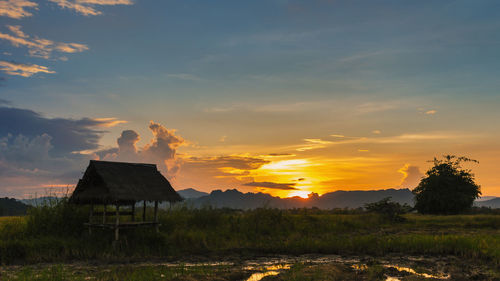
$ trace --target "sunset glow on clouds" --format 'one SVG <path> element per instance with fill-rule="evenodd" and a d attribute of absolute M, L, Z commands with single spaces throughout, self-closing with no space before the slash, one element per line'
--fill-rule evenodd
<path fill-rule="evenodd" d="M 278 196 L 306 196 L 312 192 L 320 194 L 337 190 L 362 190 L 388 188 L 414 188 L 431 164 L 426 161 L 444 154 L 462 155 L 479 160 L 480 164 L 471 166 L 485 195 L 500 195 L 500 174 L 498 170 L 500 135 L 494 124 L 500 119 L 499 66 L 496 58 L 498 51 L 500 8 L 498 2 L 442 1 L 435 2 L 279 1 L 218 2 L 202 1 L 57 0 L 40 1 L 19 0 L 0 0 L 0 196 L 25 196 L 35 193 L 41 194 L 50 186 L 58 188 L 74 186 L 91 159 L 155 163 L 176 189 L 193 188 L 203 191 L 234 188 L 247 192 L 265 192 Z"/>

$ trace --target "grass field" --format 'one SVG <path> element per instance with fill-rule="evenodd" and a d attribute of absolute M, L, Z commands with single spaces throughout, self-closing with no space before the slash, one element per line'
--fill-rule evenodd
<path fill-rule="evenodd" d="M 158 234 L 151 229 L 122 230 L 119 243 L 112 245 L 113 233 L 108 230 L 96 230 L 90 236 L 82 223 L 88 220 L 88 210 L 70 205 L 63 200 L 55 205 L 32 208 L 26 217 L 0 217 L 0 264 L 25 264 L 45 262 L 62 262 L 88 260 L 115 261 L 130 261 L 148 259 L 161 259 L 174 260 L 192 256 L 215 258 L 231 255 L 248 256 L 287 254 L 295 255 L 312 253 L 321 254 L 363 255 L 382 256 L 389 254 L 424 255 L 452 255 L 500 265 L 500 215 L 425 216 L 409 213 L 402 222 L 393 222 L 375 214 L 357 213 L 343 213 L 310 209 L 289 210 L 261 209 L 246 211 L 219 209 L 190 209 L 182 207 L 161 211 L 159 215 L 161 226 Z"/>

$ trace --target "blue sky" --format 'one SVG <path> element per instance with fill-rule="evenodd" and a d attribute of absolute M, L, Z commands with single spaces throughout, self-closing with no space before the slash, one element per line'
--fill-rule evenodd
<path fill-rule="evenodd" d="M 36 168 L 45 172 L 20 173 L 1 188 L 6 194 L 21 195 L 44 187 L 34 184 L 37 175 L 52 186 L 72 184 L 89 159 L 156 161 L 179 188 L 193 187 L 204 190 L 233 187 L 285 196 L 289 191 L 247 187 L 249 182 L 289 183 L 308 174 L 310 182 L 292 185 L 299 196 L 312 191 L 323 193 L 332 190 L 402 187 L 408 175 L 400 169 L 417 166 L 411 188 L 428 166 L 427 160 L 445 153 L 463 154 L 477 159 L 482 163 L 474 168 L 486 194 L 500 195 L 499 175 L 496 164 L 499 154 L 500 133 L 495 130 L 495 122 L 500 119 L 499 75 L 500 5 L 498 1 L 222 1 L 62 0 L 34 1 L 4 0 L 0 2 L 0 78 L 0 99 L 5 100 L 4 120 L 15 120 L 11 112 L 23 112 L 32 118 L 15 128 L 0 130 L 6 147 L 0 160 L 5 165 L 11 163 L 16 136 L 27 136 L 22 142 L 43 141 L 48 157 Z M 133 130 L 139 137 L 134 143 L 134 157 L 116 154 L 106 156 L 101 151 L 118 149 L 117 141 L 123 130 Z M 56 122 L 62 121 L 85 131 L 93 144 L 86 148 L 61 136 L 54 128 L 68 129 Z M 71 162 L 65 176 L 58 175 L 50 162 L 61 157 Z M 169 157 L 152 159 L 148 153 L 156 141 L 158 148 L 165 141 Z M 45 118 L 42 123 L 52 125 L 34 130 L 33 118 Z M 165 130 L 151 130 L 150 121 L 161 125 Z M 242 167 L 228 160 L 258 164 Z M 8 70 L 24 64 L 23 72 Z M 289 155 L 278 158 L 265 155 L 278 153 Z M 25 171 L 25 164 L 17 163 L 16 170 Z M 283 170 L 266 170 L 268 163 Z M 173 135 L 183 139 L 168 143 Z M 23 109 L 39 113 L 37 117 Z M 62 149 L 73 145 L 74 151 Z"/>

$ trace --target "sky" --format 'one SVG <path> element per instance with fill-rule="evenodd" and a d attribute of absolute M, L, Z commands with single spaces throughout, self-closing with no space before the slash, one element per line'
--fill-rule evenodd
<path fill-rule="evenodd" d="M 500 131 L 497 124 L 500 119 L 500 1 L 397 1 L 259 0 L 249 1 L 163 0 L 0 0 L 0 196 L 24 198 L 72 189 L 91 160 L 155 163 L 176 189 L 194 188 L 201 191 L 236 188 L 245 192 L 265 192 L 277 196 L 305 196 L 312 192 L 322 194 L 338 190 L 366 190 L 396 188 L 414 188 L 431 165 L 428 161 L 446 154 L 465 156 L 478 160 L 479 164 L 465 166 L 474 173 L 483 195 L 500 196 Z"/>

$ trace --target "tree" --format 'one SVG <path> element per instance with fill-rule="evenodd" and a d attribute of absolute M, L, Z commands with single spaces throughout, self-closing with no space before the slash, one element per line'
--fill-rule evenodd
<path fill-rule="evenodd" d="M 387 197 L 377 202 L 365 204 L 365 209 L 370 212 L 377 213 L 388 219 L 392 221 L 402 221 L 405 219 L 401 215 L 410 211 L 411 207 L 406 204 L 402 205 L 397 202 L 391 201 L 391 197 Z"/>
<path fill-rule="evenodd" d="M 464 211 L 472 207 L 473 201 L 481 195 L 480 186 L 475 183 L 474 176 L 470 169 L 462 169 L 461 164 L 467 162 L 479 163 L 478 161 L 463 157 L 459 157 L 452 155 L 445 155 L 442 160 L 434 158 L 431 162 L 435 165 L 427 171 L 425 176 L 416 188 L 412 191 L 415 196 L 415 209 L 419 212 L 425 214 L 456 214 Z"/>

